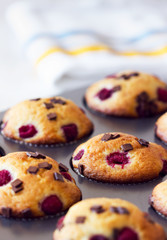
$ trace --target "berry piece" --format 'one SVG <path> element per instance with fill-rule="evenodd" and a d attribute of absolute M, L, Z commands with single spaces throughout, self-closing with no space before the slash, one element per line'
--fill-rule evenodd
<path fill-rule="evenodd" d="M 74 124 L 70 124 L 68 125 L 62 126 L 62 129 L 63 131 L 67 142 L 73 141 L 77 138 L 78 132 L 77 126 Z"/>
<path fill-rule="evenodd" d="M 167 160 L 162 160 L 163 162 L 163 167 L 160 173 L 162 175 L 166 175 L 167 173 Z"/>
<path fill-rule="evenodd" d="M 124 228 L 119 232 L 117 236 L 114 240 L 139 240 L 137 233 L 135 232 L 131 229 L 127 227 Z"/>
<path fill-rule="evenodd" d="M 0 173 L 0 186 L 6 185 L 8 183 L 12 180 L 10 172 L 6 170 L 1 170 Z"/>
<path fill-rule="evenodd" d="M 59 231 L 63 228 L 63 225 L 64 227 L 63 223 L 65 216 L 62 216 L 58 221 L 56 227 Z"/>
<path fill-rule="evenodd" d="M 80 160 L 82 157 L 84 153 L 84 150 L 83 149 L 79 151 L 76 156 L 75 155 L 73 159 L 76 160 Z"/>
<path fill-rule="evenodd" d="M 167 103 L 167 89 L 159 88 L 158 88 L 157 92 L 158 96 L 158 100 L 163 102 Z"/>
<path fill-rule="evenodd" d="M 117 152 L 112 152 L 114 153 L 110 153 L 106 158 L 107 164 L 113 167 L 116 165 L 114 164 L 121 165 L 122 165 L 122 170 L 124 167 L 124 165 L 129 163 L 129 157 L 127 157 L 127 152 L 121 152 L 123 153 Z"/>
<path fill-rule="evenodd" d="M 93 235 L 92 238 L 91 236 L 89 240 L 110 240 L 108 238 L 102 235 Z"/>
<path fill-rule="evenodd" d="M 54 215 L 60 212 L 61 212 L 61 211 L 63 207 L 63 205 L 59 198 L 55 195 L 51 195 L 51 196 L 46 197 L 41 204 L 41 209 L 45 214 L 50 215 Z"/>
<path fill-rule="evenodd" d="M 112 91 L 108 89 L 104 88 L 98 92 L 96 96 L 98 96 L 99 99 L 102 100 L 102 101 L 107 99 L 111 97 L 112 93 Z"/>
<path fill-rule="evenodd" d="M 61 172 L 61 175 L 63 175 L 63 177 L 70 181 L 72 181 L 72 179 L 69 173 L 65 172 Z"/>
<path fill-rule="evenodd" d="M 26 125 L 24 125 L 19 128 L 19 136 L 22 138 L 29 138 L 35 136 L 35 135 L 37 132 L 36 127 L 35 129 L 34 125 L 30 124 Z"/>

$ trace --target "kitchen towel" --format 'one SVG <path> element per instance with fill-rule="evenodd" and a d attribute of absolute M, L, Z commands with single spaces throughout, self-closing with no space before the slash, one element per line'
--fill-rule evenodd
<path fill-rule="evenodd" d="M 86 78 L 91 76 L 98 75 L 100 76 L 110 74 L 118 70 L 130 69 L 151 71 L 158 69 L 166 69 L 167 59 L 167 2 L 163 0 L 121 0 L 115 1 L 105 0 L 68 0 L 54 1 L 50 0 L 46 1 L 31 0 L 27 1 L 18 1 L 11 5 L 7 11 L 7 18 L 15 33 L 22 47 L 32 64 L 36 68 L 39 78 L 51 85 L 56 84 L 61 88 L 67 84 L 63 81 L 64 75 L 71 79 L 70 87 L 78 86 L 86 83 Z"/>

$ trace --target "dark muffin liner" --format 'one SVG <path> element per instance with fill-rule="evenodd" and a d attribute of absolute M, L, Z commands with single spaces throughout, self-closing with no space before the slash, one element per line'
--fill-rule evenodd
<path fill-rule="evenodd" d="M 160 115 L 166 112 L 166 110 L 156 113 L 158 114 L 153 114 L 149 116 L 121 116 L 112 114 L 108 114 L 97 110 L 90 107 L 88 105 L 86 101 L 85 96 L 83 98 L 83 103 L 87 110 L 89 110 L 91 113 L 96 115 L 100 117 L 107 118 L 107 117 L 110 118 L 115 118 L 130 119 L 134 120 L 137 119 L 148 119 L 152 118 L 156 116 L 162 116 Z"/>
<path fill-rule="evenodd" d="M 155 209 L 151 204 L 150 207 L 150 208 L 154 210 L 155 214 L 156 213 L 164 219 L 167 220 L 167 216 L 166 216 L 160 212 Z"/>
<path fill-rule="evenodd" d="M 97 183 L 101 184 L 112 185 L 126 185 L 124 186 L 131 185 L 140 185 L 153 182 L 157 180 L 161 180 L 164 176 L 163 174 L 162 176 L 160 175 L 157 177 L 148 181 L 138 182 L 131 182 L 133 183 L 126 182 L 128 183 L 124 182 L 125 183 L 121 182 L 112 182 L 100 181 L 95 179 L 89 178 L 83 175 L 79 172 L 78 168 L 73 167 L 72 161 L 72 157 L 70 160 L 70 166 L 73 171 L 79 176 L 88 181 Z"/>
<path fill-rule="evenodd" d="M 85 140 L 93 133 L 94 129 L 94 127 L 88 134 L 81 138 L 80 139 L 65 143 L 61 143 L 49 144 L 38 144 L 26 142 L 22 140 L 18 140 L 10 138 L 4 135 L 2 131 L 0 131 L 0 134 L 7 140 L 17 144 L 24 145 L 32 147 L 50 148 L 59 147 L 69 146 L 77 143 L 84 140 L 85 138 Z"/>
<path fill-rule="evenodd" d="M 29 218 L 20 217 L 12 216 L 7 218 L 7 217 L 0 215 L 0 218 L 5 219 L 13 219 L 17 221 L 31 222 L 34 221 L 44 221 L 48 219 L 58 218 L 66 214 L 68 210 L 68 209 L 65 211 L 61 212 L 54 215 L 48 215 L 41 217 L 27 217 Z"/>

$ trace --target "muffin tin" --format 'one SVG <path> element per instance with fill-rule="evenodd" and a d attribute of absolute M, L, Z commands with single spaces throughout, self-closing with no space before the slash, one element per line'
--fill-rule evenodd
<path fill-rule="evenodd" d="M 37 151 L 49 156 L 60 162 L 61 162 L 70 168 L 70 172 L 75 179 L 78 186 L 81 189 L 83 198 L 102 197 L 119 198 L 130 201 L 138 206 L 141 210 L 149 213 L 153 219 L 163 226 L 167 234 L 167 219 L 160 216 L 151 208 L 149 206 L 148 202 L 149 196 L 156 185 L 167 178 L 167 177 L 159 178 L 146 183 L 136 184 L 106 184 L 94 182 L 77 175 L 70 167 L 70 160 L 73 152 L 77 146 L 88 139 L 88 137 L 66 146 L 62 147 L 40 147 L 18 144 L 4 138 L 0 134 L 0 145 L 5 149 L 6 153 L 17 151 Z M 154 132 L 154 125 L 159 116 L 151 118 L 135 119 L 111 117 L 107 116 L 107 117 L 90 112 L 84 104 L 83 97 L 86 89 L 84 88 L 77 90 L 67 92 L 61 95 L 72 100 L 80 107 L 84 109 L 88 117 L 91 119 L 94 124 L 94 132 L 89 137 L 91 137 L 101 133 L 118 131 L 128 133 L 147 140 L 161 145 L 166 147 L 160 140 L 155 137 Z M 57 218 L 26 220 L 6 219 L 0 216 L 0 226 L 1 240 L 9 239 L 12 240 L 26 240 L 33 239 L 38 240 L 51 239 L 56 226 Z M 0 118 L 2 119 L 4 113 L 0 113 Z"/>

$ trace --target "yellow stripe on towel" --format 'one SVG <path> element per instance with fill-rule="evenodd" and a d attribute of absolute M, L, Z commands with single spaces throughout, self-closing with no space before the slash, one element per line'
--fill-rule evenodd
<path fill-rule="evenodd" d="M 162 55 L 167 53 L 167 46 L 161 48 L 157 50 L 148 52 L 140 52 L 136 51 L 122 52 L 116 51 L 109 47 L 105 46 L 100 46 L 96 45 L 98 46 L 89 46 L 80 48 L 75 50 L 69 51 L 66 50 L 61 48 L 56 47 L 52 48 L 51 48 L 46 51 L 37 59 L 36 64 L 36 65 L 40 63 L 43 59 L 52 54 L 57 52 L 61 52 L 68 55 L 75 56 L 88 52 L 97 51 L 108 51 L 116 55 L 125 56 L 157 56 Z"/>

